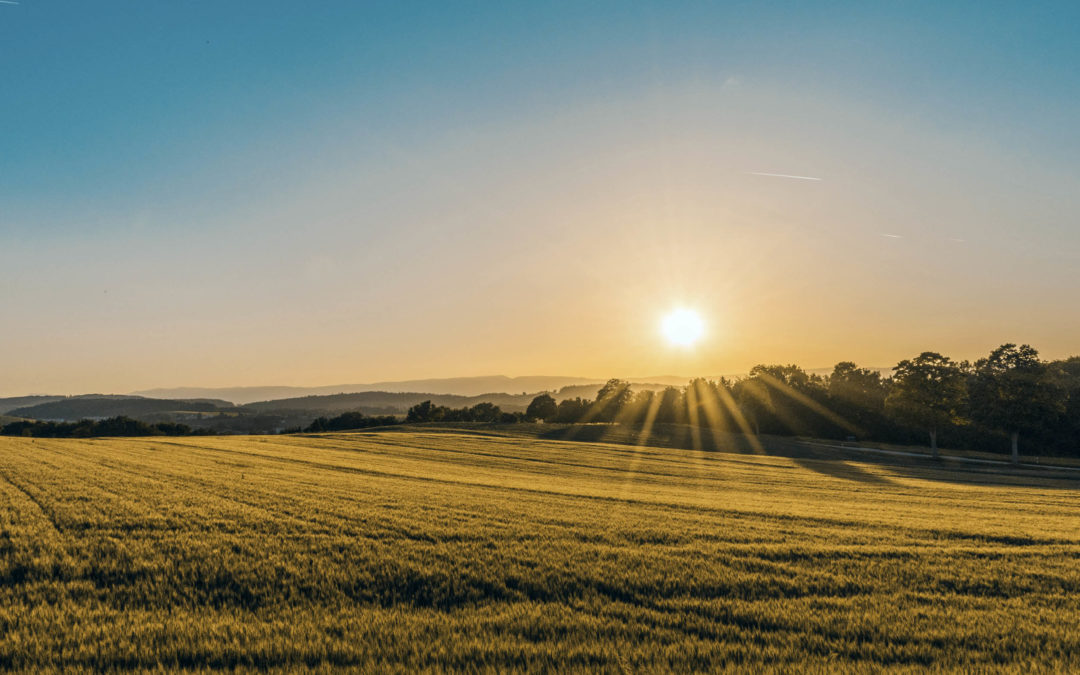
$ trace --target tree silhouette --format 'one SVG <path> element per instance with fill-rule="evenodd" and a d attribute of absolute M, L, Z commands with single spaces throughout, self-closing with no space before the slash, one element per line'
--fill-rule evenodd
<path fill-rule="evenodd" d="M 1065 407 L 1061 389 L 1049 376 L 1049 371 L 1040 359 L 1037 351 L 1029 345 L 1018 346 L 1010 343 L 1001 346 L 991 352 L 989 356 L 976 362 L 974 376 L 971 383 L 971 411 L 976 421 L 1009 433 L 1011 437 L 1011 458 L 1014 463 L 1019 461 L 1019 437 L 1021 433 L 1032 433 L 1054 421 L 1057 416 L 1064 412 Z"/>
<path fill-rule="evenodd" d="M 581 421 L 585 416 L 590 407 L 590 401 L 578 397 L 565 399 L 559 402 L 555 418 L 555 421 L 562 423 L 575 423 Z"/>
<path fill-rule="evenodd" d="M 615 421 L 624 408 L 628 406 L 633 398 L 630 382 L 618 379 L 610 379 L 600 388 L 590 413 L 593 421 L 608 422 Z"/>
<path fill-rule="evenodd" d="M 530 403 L 526 411 L 526 417 L 529 419 L 546 421 L 555 419 L 558 408 L 555 399 L 546 392 L 535 397 Z"/>
<path fill-rule="evenodd" d="M 888 387 L 878 371 L 859 367 L 853 362 L 846 361 L 837 363 L 827 381 L 829 398 L 855 407 L 879 411 L 883 409 Z"/>
<path fill-rule="evenodd" d="M 832 373 L 826 380 L 827 398 L 825 402 L 830 409 L 842 418 L 856 425 L 870 435 L 884 430 L 887 425 L 885 414 L 885 401 L 890 390 L 891 380 L 882 377 L 879 371 L 858 367 L 854 362 L 844 361 L 836 364 Z"/>
<path fill-rule="evenodd" d="M 406 421 L 415 423 L 418 422 L 427 422 L 436 421 L 439 410 L 429 399 L 413 406 L 407 412 Z"/>
<path fill-rule="evenodd" d="M 498 406 L 488 402 L 481 402 L 468 409 L 468 419 L 463 421 L 469 421 L 491 423 L 498 422 L 502 415 L 502 411 Z"/>
<path fill-rule="evenodd" d="M 742 415 L 750 422 L 756 435 L 760 435 L 761 431 L 762 421 L 771 419 L 775 409 L 770 387 L 767 386 L 760 376 L 754 375 L 736 382 L 734 389 L 734 395 Z"/>
<path fill-rule="evenodd" d="M 886 401 L 887 408 L 902 421 L 928 430 L 933 457 L 938 457 L 937 436 L 939 429 L 955 422 L 963 404 L 965 393 L 965 380 L 963 371 L 958 364 L 949 358 L 933 352 L 924 352 L 913 359 L 901 361 L 894 369 L 893 388 Z"/>
<path fill-rule="evenodd" d="M 668 386 L 661 392 L 656 395 L 660 397 L 657 407 L 657 413 L 655 419 L 655 424 L 673 424 L 678 422 L 680 417 L 679 410 L 681 406 L 682 394 L 678 388 Z"/>

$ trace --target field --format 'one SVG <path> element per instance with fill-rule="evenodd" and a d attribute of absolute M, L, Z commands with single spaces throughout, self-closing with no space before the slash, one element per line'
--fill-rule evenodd
<path fill-rule="evenodd" d="M 83 440 L 0 438 L 0 667 L 19 670 L 188 669 L 234 668 L 386 671 L 507 670 L 640 672 L 732 669 L 851 671 L 941 669 L 1080 670 L 1080 475 L 870 459 L 766 442 L 767 451 L 707 452 L 465 431 L 407 431 L 293 436 Z"/>

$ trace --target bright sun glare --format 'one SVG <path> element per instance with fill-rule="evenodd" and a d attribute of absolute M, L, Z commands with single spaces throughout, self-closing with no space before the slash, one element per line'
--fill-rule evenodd
<path fill-rule="evenodd" d="M 670 344 L 686 347 L 691 346 L 701 338 L 704 332 L 704 323 L 700 315 L 694 310 L 683 308 L 679 308 L 668 313 L 662 320 L 661 329 L 664 336 Z"/>

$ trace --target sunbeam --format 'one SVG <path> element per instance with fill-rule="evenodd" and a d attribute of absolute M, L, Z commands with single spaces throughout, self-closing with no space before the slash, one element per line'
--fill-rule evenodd
<path fill-rule="evenodd" d="M 863 433 L 859 428 L 839 415 L 778 379 L 766 373 L 757 374 L 768 386 L 806 407 L 817 414 L 850 432 L 857 435 Z"/>

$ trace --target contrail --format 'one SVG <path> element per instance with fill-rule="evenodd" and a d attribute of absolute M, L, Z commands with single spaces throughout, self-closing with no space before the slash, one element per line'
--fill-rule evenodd
<path fill-rule="evenodd" d="M 776 177 L 801 180 L 820 181 L 823 179 L 816 177 L 802 176 L 776 173 L 756 172 L 745 172 L 751 175 L 770 177 Z"/>
<path fill-rule="evenodd" d="M 0 4 L 5 4 L 16 5 L 21 4 L 15 0 L 0 0 Z"/>
<path fill-rule="evenodd" d="M 880 235 L 881 236 L 889 238 L 894 238 L 898 239 L 903 237 L 900 235 L 884 233 L 879 233 Z"/>

